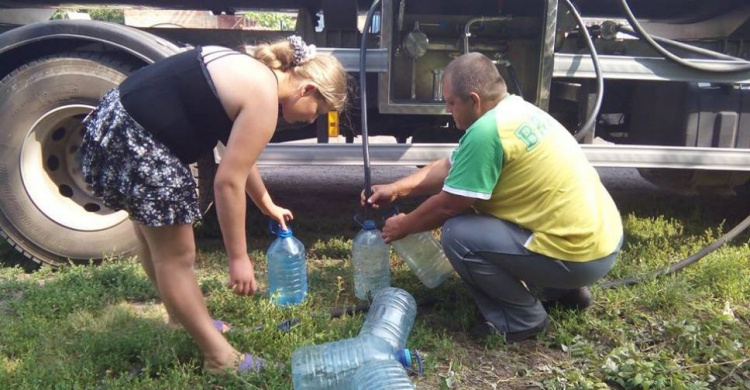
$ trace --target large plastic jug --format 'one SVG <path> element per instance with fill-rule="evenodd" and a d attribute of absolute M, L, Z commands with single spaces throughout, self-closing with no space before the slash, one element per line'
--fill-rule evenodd
<path fill-rule="evenodd" d="M 392 287 L 388 287 L 379 290 L 375 293 L 365 320 L 359 335 L 370 334 L 377 336 L 386 341 L 395 349 L 401 349 L 405 347 L 406 342 L 415 320 L 417 309 L 417 305 L 413 296 L 403 289 Z"/>
<path fill-rule="evenodd" d="M 392 242 L 393 249 L 404 261 L 425 286 L 429 288 L 434 288 L 438 286 L 452 275 L 453 268 L 443 251 L 442 247 L 438 241 L 432 236 L 431 232 L 427 231 L 409 235 L 402 239 Z"/>
<path fill-rule="evenodd" d="M 355 373 L 353 380 L 353 389 L 360 390 L 414 390 L 415 387 L 403 365 L 394 360 L 383 360 L 381 361 L 374 361 L 360 367 Z"/>
<path fill-rule="evenodd" d="M 411 367 L 413 362 L 411 352 L 405 349 L 397 350 L 393 349 L 389 343 L 376 336 L 368 334 L 352 338 L 315 345 L 298 347 L 292 354 L 292 376 L 294 388 L 298 390 L 305 389 L 352 389 L 353 378 L 358 368 L 371 362 L 383 360 L 393 360 L 406 367 Z"/>
<path fill-rule="evenodd" d="M 274 303 L 281 306 L 299 304 L 306 296 L 308 287 L 307 282 L 306 252 L 304 246 L 298 239 L 294 237 L 291 228 L 283 229 L 277 225 L 271 229 L 277 234 L 277 238 L 273 241 L 267 251 L 268 274 L 269 292 Z"/>
<path fill-rule="evenodd" d="M 373 294 L 379 289 L 390 286 L 390 260 L 389 262 L 390 251 L 388 246 L 381 236 L 381 232 L 377 227 L 374 220 L 365 220 L 362 225 L 363 229 L 358 232 L 353 241 L 352 246 L 352 260 L 354 271 L 354 284 L 355 296 L 359 299 L 364 301 L 368 299 L 368 294 Z"/>

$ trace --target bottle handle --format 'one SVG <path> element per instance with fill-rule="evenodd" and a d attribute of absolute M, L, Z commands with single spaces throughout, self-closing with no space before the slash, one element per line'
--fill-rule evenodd
<path fill-rule="evenodd" d="M 407 373 L 413 375 L 422 376 L 424 373 L 423 360 L 418 350 L 406 349 L 401 350 L 406 355 L 402 355 L 408 360 L 402 362 Z"/>
<path fill-rule="evenodd" d="M 390 209 L 388 213 L 380 213 L 380 221 L 384 223 L 386 219 L 391 217 L 400 213 L 400 211 L 397 205 L 393 204 Z M 364 229 L 364 222 L 362 221 L 362 217 L 360 214 L 360 210 L 354 214 L 353 218 L 356 223 Z M 365 215 L 367 212 L 365 209 Z M 364 217 L 367 218 L 367 215 Z"/>
<path fill-rule="evenodd" d="M 418 350 L 414 350 L 414 358 L 416 359 L 417 363 L 417 367 L 416 371 L 412 368 L 409 369 L 410 372 L 413 373 L 418 376 L 422 376 L 424 373 L 423 360 Z"/>
<path fill-rule="evenodd" d="M 278 234 L 278 230 L 280 226 L 277 221 L 273 220 L 274 219 L 269 219 L 268 223 L 269 231 L 272 234 L 276 235 Z"/>
<path fill-rule="evenodd" d="M 362 218 L 359 211 L 354 214 L 353 219 L 357 224 L 358 225 L 364 229 L 364 223 L 361 218 Z"/>

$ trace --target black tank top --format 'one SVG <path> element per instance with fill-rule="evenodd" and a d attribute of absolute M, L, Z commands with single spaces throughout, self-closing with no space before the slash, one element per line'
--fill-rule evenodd
<path fill-rule="evenodd" d="M 161 60 L 140 69 L 131 74 L 119 86 L 121 102 L 131 117 L 164 144 L 185 164 L 195 163 L 199 157 L 212 150 L 219 141 L 227 143 L 233 123 L 227 114 L 219 99 L 203 58 L 201 47 L 192 49 Z M 226 49 L 227 55 L 244 53 Z"/>

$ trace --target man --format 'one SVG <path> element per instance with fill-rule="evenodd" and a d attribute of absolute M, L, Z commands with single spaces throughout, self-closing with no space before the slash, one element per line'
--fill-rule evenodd
<path fill-rule="evenodd" d="M 386 242 L 400 239 L 409 234 L 442 227 L 442 246 L 452 265 L 467 286 L 484 319 L 471 332 L 477 336 L 492 334 L 503 335 L 507 342 L 516 342 L 535 336 L 548 327 L 547 313 L 540 299 L 565 307 L 584 308 L 591 304 L 592 298 L 587 287 L 605 275 L 613 265 L 622 243 L 622 226 L 618 210 L 576 141 L 564 127 L 543 111 L 519 97 L 508 94 L 505 82 L 490 59 L 479 53 L 468 53 L 452 61 L 445 69 L 443 87 L 446 111 L 451 114 L 458 129 L 467 130 L 451 157 L 434 162 L 409 176 L 387 185 L 373 186 L 373 194 L 365 201 L 375 208 L 405 197 L 432 195 L 411 213 L 393 216 L 387 220 L 382 232 Z"/>

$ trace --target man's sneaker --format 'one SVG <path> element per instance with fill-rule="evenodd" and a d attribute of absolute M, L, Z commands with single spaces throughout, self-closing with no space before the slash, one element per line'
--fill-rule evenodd
<path fill-rule="evenodd" d="M 584 310 L 593 304 L 594 298 L 589 289 L 589 288 L 585 286 L 574 290 L 560 298 L 556 300 L 543 302 L 544 309 L 548 310 L 554 307 L 559 307 L 564 309 L 577 310 Z"/>
<path fill-rule="evenodd" d="M 492 323 L 483 320 L 477 323 L 469 332 L 472 337 L 476 339 L 483 339 L 492 335 L 502 337 L 504 337 L 506 343 L 510 344 L 533 338 L 542 333 L 549 327 L 549 320 L 545 317 L 544 321 L 540 324 L 527 330 L 515 332 L 508 332 L 504 334 L 497 329 Z"/>

